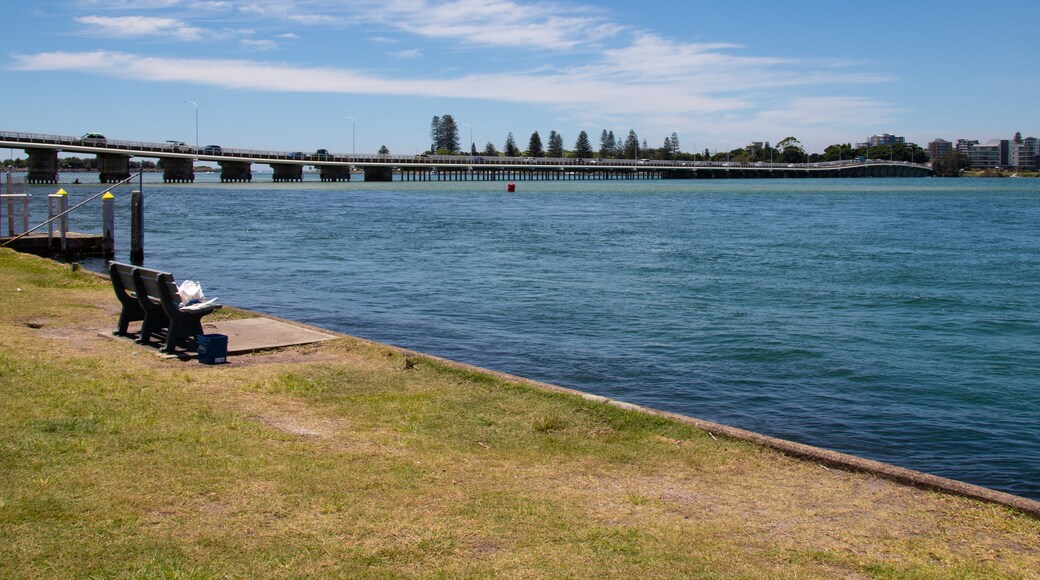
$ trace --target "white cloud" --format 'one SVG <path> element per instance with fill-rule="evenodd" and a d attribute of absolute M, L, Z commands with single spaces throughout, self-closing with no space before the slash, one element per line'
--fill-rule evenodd
<path fill-rule="evenodd" d="M 178 20 L 170 18 L 134 16 L 113 17 L 95 16 L 86 16 L 75 19 L 80 23 L 88 26 L 87 32 L 93 35 L 104 36 L 129 37 L 146 36 L 160 36 L 171 37 L 184 41 L 193 41 L 201 39 L 206 34 L 205 30 L 190 26 Z"/>
<path fill-rule="evenodd" d="M 104 9 L 119 10 L 146 10 L 176 7 L 182 4 L 182 0 L 82 0 L 82 5 L 89 7 L 96 7 Z"/>
<path fill-rule="evenodd" d="M 397 58 L 407 59 L 418 58 L 422 57 L 422 51 L 419 49 L 411 49 L 407 50 L 404 50 L 391 53 L 391 55 Z"/>
<path fill-rule="evenodd" d="M 507 0 L 388 0 L 363 4 L 357 8 L 356 19 L 375 22 L 424 37 L 440 39 L 453 39 L 465 43 L 498 46 L 511 46 L 539 50 L 553 50 L 568 49 L 599 42 L 615 36 L 626 28 L 611 22 L 592 9 L 578 7 L 566 9 L 560 5 L 537 3 L 521 3 Z"/>
<path fill-rule="evenodd" d="M 273 3 L 251 3 L 239 7 L 239 11 L 246 14 L 283 21 L 289 21 L 308 25 L 333 23 L 338 22 L 336 18 L 328 14 L 308 13 L 293 3 L 288 1 Z"/>
<path fill-rule="evenodd" d="M 275 41 L 271 40 L 242 39 L 238 42 L 243 46 L 250 49 L 263 51 L 266 50 L 271 50 L 277 47 L 278 45 Z"/>

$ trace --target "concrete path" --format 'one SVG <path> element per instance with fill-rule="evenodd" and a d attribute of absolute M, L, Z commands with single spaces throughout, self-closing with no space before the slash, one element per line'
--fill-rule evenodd
<path fill-rule="evenodd" d="M 337 338 L 333 335 L 320 332 L 313 329 L 294 325 L 268 318 L 261 317 L 257 318 L 242 319 L 214 322 L 203 322 L 203 329 L 206 334 L 222 334 L 228 336 L 228 355 L 242 354 L 267 349 L 325 341 Z"/>

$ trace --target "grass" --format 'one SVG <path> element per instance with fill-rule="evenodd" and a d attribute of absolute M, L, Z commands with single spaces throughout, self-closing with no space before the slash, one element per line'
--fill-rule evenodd
<path fill-rule="evenodd" d="M 106 282 L 47 261 L 0 250 L 0 577 L 298 577 L 302 576 L 719 577 L 1027 578 L 1040 576 L 1040 520 L 1003 508 L 823 467 L 742 442 L 712 437 L 688 426 L 563 394 L 545 391 L 352 338 L 233 358 L 231 364 L 214 367 L 156 357 L 138 346 L 97 336 L 114 328 L 118 306 Z"/>

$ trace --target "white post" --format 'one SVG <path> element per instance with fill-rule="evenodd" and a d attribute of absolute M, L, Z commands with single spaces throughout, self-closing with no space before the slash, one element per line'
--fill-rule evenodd
<path fill-rule="evenodd" d="M 67 237 L 69 226 L 68 213 L 68 197 L 66 192 L 61 188 L 58 193 L 60 195 L 59 206 L 59 210 L 62 216 L 60 219 L 61 241 L 61 247 L 62 251 L 67 251 Z"/>

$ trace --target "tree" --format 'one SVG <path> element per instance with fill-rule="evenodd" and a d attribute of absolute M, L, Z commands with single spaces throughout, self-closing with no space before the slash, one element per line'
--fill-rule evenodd
<path fill-rule="evenodd" d="M 475 143 L 476 142 L 471 142 L 471 149 L 470 153 L 472 157 L 477 155 L 477 149 Z"/>
<path fill-rule="evenodd" d="M 666 137 L 663 142 L 662 146 L 658 151 L 656 157 L 660 159 L 667 160 L 671 160 L 674 156 L 674 152 L 671 139 Z"/>
<path fill-rule="evenodd" d="M 608 131 L 604 129 L 601 134 L 599 154 L 601 158 L 609 158 L 615 156 L 617 147 L 616 139 L 612 131 Z"/>
<path fill-rule="evenodd" d="M 430 129 L 430 139 L 431 147 L 430 152 L 434 153 L 441 147 L 439 147 L 441 131 L 441 121 L 440 117 L 435 115 L 432 119 Z"/>
<path fill-rule="evenodd" d="M 1016 132 L 1013 139 L 1013 142 L 1017 144 L 1022 144 L 1023 140 L 1021 132 Z"/>
<path fill-rule="evenodd" d="M 936 176 L 943 177 L 958 177 L 961 171 L 970 167 L 971 162 L 969 157 L 956 150 L 954 150 L 945 156 L 932 162 L 932 168 Z"/>
<path fill-rule="evenodd" d="M 384 145 L 382 145 L 378 151 L 378 154 L 382 155 L 386 155 L 390 153 L 389 149 Z"/>
<path fill-rule="evenodd" d="M 670 137 L 670 146 L 672 154 L 677 154 L 681 151 L 680 147 L 679 140 L 677 133 L 673 132 Z"/>
<path fill-rule="evenodd" d="M 446 150 L 452 153 L 460 151 L 460 143 L 458 126 L 451 115 L 444 115 L 441 119 L 438 144 L 438 150 Z"/>
<path fill-rule="evenodd" d="M 498 152 L 494 145 L 489 141 L 486 145 L 484 150 L 483 155 L 488 156 L 497 156 Z"/>
<path fill-rule="evenodd" d="M 637 158 L 639 149 L 639 142 L 637 134 L 634 130 L 630 130 L 624 145 L 623 157 L 627 159 L 633 159 Z"/>
<path fill-rule="evenodd" d="M 504 152 L 507 157 L 515 157 L 519 156 L 519 151 L 512 133 L 510 132 L 507 137 L 504 148 Z"/>
<path fill-rule="evenodd" d="M 584 159 L 591 158 L 593 154 L 591 143 L 586 132 L 583 129 L 579 134 L 574 147 L 574 156 L 580 159 Z"/>
<path fill-rule="evenodd" d="M 555 130 L 551 130 L 548 142 L 547 156 L 554 158 L 562 158 L 564 155 L 564 148 L 562 136 L 560 136 Z"/>
<path fill-rule="evenodd" d="M 526 153 L 527 156 L 532 157 L 542 157 L 544 154 L 542 141 L 537 130 L 531 135 Z"/>
<path fill-rule="evenodd" d="M 776 148 L 780 151 L 780 161 L 787 163 L 806 163 L 807 157 L 801 144 L 795 137 L 791 136 L 783 139 L 776 144 Z"/>
<path fill-rule="evenodd" d="M 455 153 L 459 151 L 460 142 L 458 128 L 451 114 L 442 117 L 434 116 L 431 122 L 430 136 L 432 145 L 431 152 L 436 152 Z"/>

